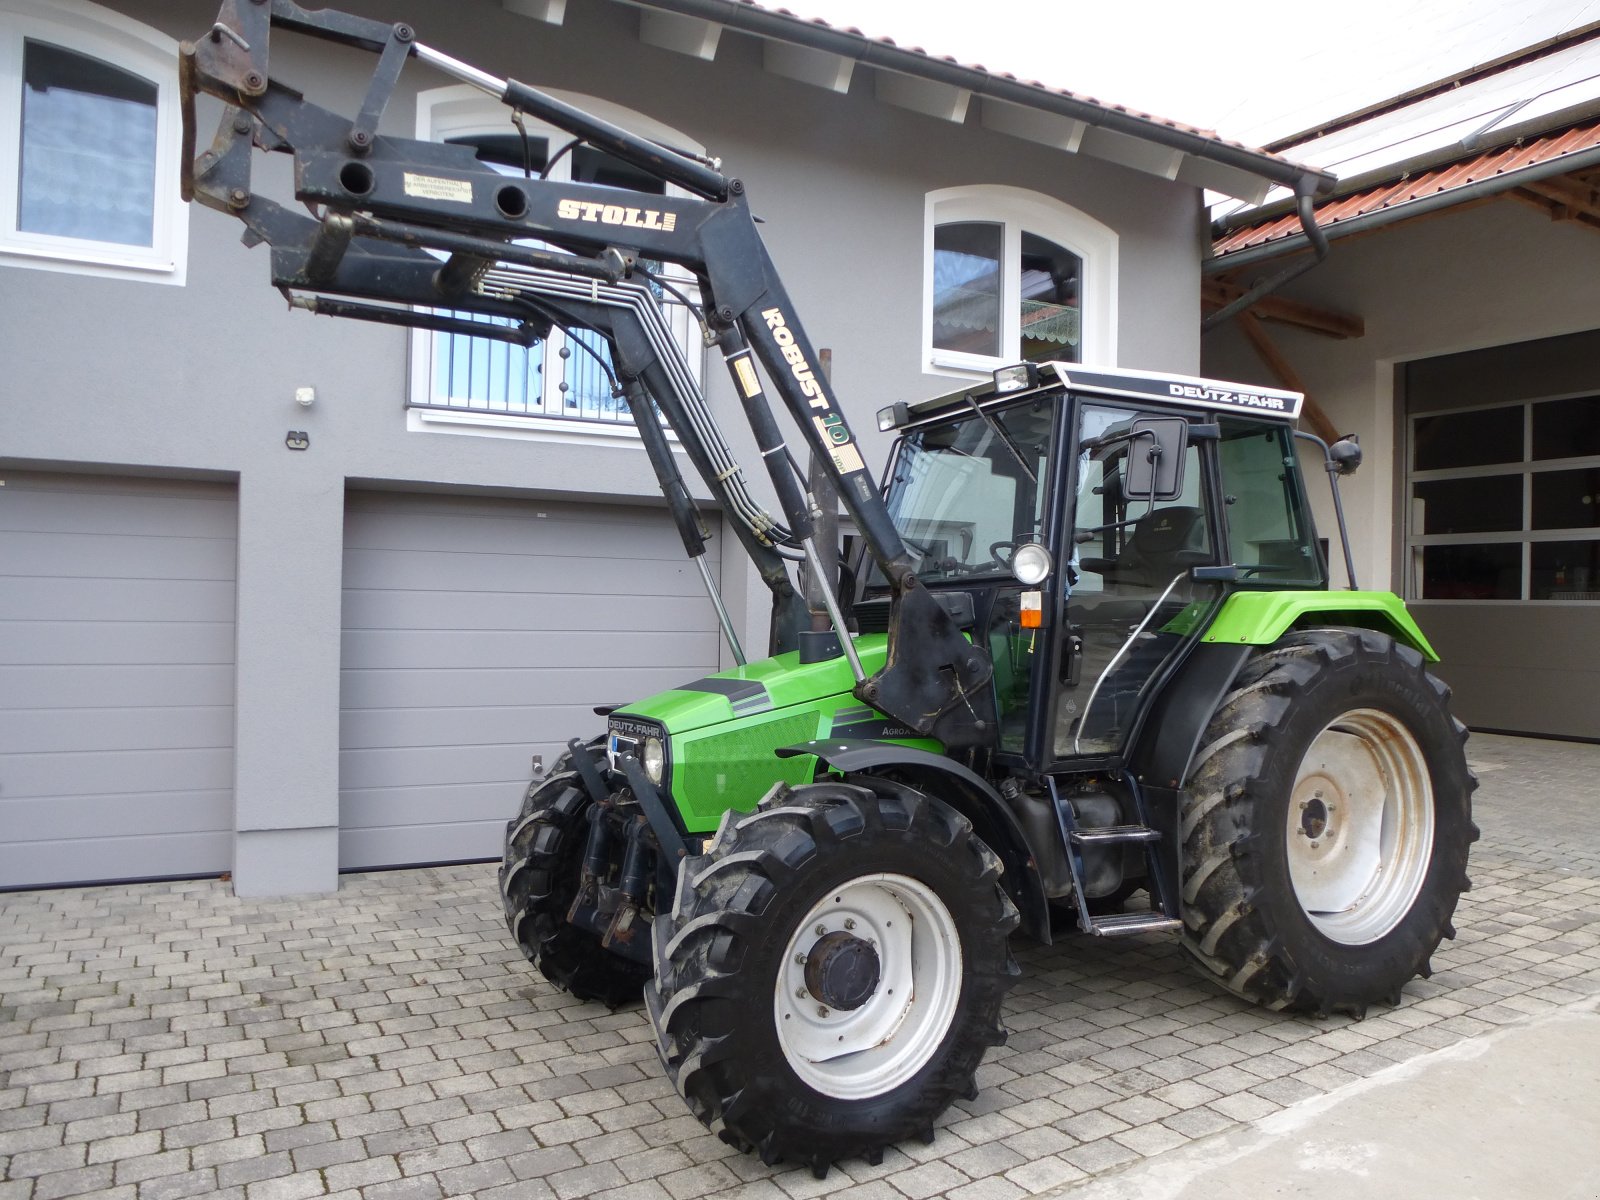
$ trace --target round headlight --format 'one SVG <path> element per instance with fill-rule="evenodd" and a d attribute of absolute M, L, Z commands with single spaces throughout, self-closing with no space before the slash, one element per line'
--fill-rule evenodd
<path fill-rule="evenodd" d="M 1049 552 L 1044 546 L 1037 543 L 1025 543 L 1015 548 L 1010 564 L 1014 577 L 1024 585 L 1033 586 L 1041 583 L 1049 577 L 1052 569 L 1052 560 Z"/>
<path fill-rule="evenodd" d="M 642 755 L 642 764 L 651 783 L 660 784 L 664 776 L 665 758 L 664 746 L 661 739 L 654 737 L 647 737 L 644 741 Z"/>

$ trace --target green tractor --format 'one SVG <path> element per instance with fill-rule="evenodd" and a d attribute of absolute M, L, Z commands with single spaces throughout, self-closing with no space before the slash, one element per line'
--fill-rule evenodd
<path fill-rule="evenodd" d="M 580 745 L 530 792 L 509 831 L 501 880 L 512 935 L 548 978 L 578 995 L 616 1005 L 643 990 L 667 1068 L 694 1112 L 734 1144 L 821 1164 L 919 1133 L 972 1082 L 984 1049 L 1001 1041 L 1000 1002 L 1017 970 L 1005 943 L 1015 925 L 1045 943 L 1063 926 L 1106 937 L 1171 930 L 1204 974 L 1234 993 L 1273 1008 L 1324 1014 L 1394 1003 L 1446 935 L 1466 874 L 1473 782 L 1428 642 L 1390 592 L 1329 591 L 1290 424 L 1299 397 L 1207 381 L 1052 365 L 1016 369 L 1002 385 L 884 411 L 880 422 L 901 431 L 887 470 L 884 501 L 927 589 L 993 675 L 958 701 L 987 743 L 953 750 L 860 701 L 851 660 L 792 651 L 698 680 L 612 711 L 604 745 Z M 847 621 L 860 673 L 873 677 L 890 654 L 891 585 L 866 562 Z M 680 861 L 669 889 L 641 860 L 664 852 Z M 1353 470 L 1354 444 L 1345 440 L 1328 463 Z"/>
<path fill-rule="evenodd" d="M 1429 646 L 1395 595 L 1330 588 L 1297 456 L 1299 395 L 1244 385 L 1065 364 L 1023 364 L 947 397 L 880 411 L 879 428 L 899 435 L 881 487 L 870 471 L 761 239 L 743 184 L 712 161 L 645 140 L 514 80 L 498 79 L 420 43 L 411 28 L 283 1 L 225 2 L 212 29 L 180 52 L 186 146 L 196 148 L 196 95 L 212 94 L 225 106 L 209 149 L 184 159 L 183 195 L 245 223 L 247 244 L 271 244 L 272 281 L 300 311 L 531 345 L 557 327 L 599 336 L 595 359 L 629 409 L 680 536 L 714 603 L 736 667 L 608 711 L 604 737 L 573 742 L 509 823 L 499 883 L 511 936 L 548 979 L 579 997 L 615 1006 L 643 995 L 666 1068 L 695 1114 L 734 1146 L 815 1169 L 922 1135 L 957 1097 L 972 1095 L 984 1050 L 1003 1041 L 1001 1002 L 1018 972 L 1007 942 L 1017 928 L 1045 943 L 1064 927 L 1103 937 L 1170 932 L 1221 987 L 1275 1009 L 1360 1013 L 1426 971 L 1466 884 L 1472 780 Z M 474 150 L 377 132 L 401 69 L 413 57 L 566 131 L 593 151 L 673 187 L 655 192 L 500 173 Z M 771 657 L 748 662 L 704 561 L 706 535 L 664 425 L 772 594 Z M 664 294 L 688 305 L 723 358 L 782 512 L 777 519 L 753 495 L 661 313 Z M 379 61 L 354 119 L 319 107 L 270 72 L 273 27 L 373 52 Z M 766 391 L 770 384 L 855 527 L 861 548 L 849 573 L 827 567 L 814 528 L 826 509 L 789 450 Z M 292 204 L 255 190 L 254 151 L 294 155 Z M 1332 478 L 1358 462 L 1356 443 L 1313 439 Z M 804 563 L 809 602 L 790 577 Z"/>

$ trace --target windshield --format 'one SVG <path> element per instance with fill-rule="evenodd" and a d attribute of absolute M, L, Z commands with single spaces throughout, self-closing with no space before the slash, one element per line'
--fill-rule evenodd
<path fill-rule="evenodd" d="M 984 574 L 1007 574 L 1012 548 L 1022 542 L 1042 540 L 1042 500 L 1047 479 L 1054 405 L 1033 401 L 909 434 L 902 441 L 887 488 L 887 505 L 895 526 L 916 563 L 916 576 L 925 581 Z M 875 570 L 869 582 L 884 583 Z"/>

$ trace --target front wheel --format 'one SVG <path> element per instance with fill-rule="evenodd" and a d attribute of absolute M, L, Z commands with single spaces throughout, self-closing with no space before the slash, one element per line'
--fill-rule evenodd
<path fill-rule="evenodd" d="M 567 923 L 567 915 L 578 889 L 592 803 L 564 755 L 551 775 L 530 785 L 518 816 L 508 823 L 499 881 L 506 923 L 523 954 L 551 982 L 582 1000 L 596 1000 L 611 1008 L 638 1001 L 650 968 L 604 948 L 598 935 Z"/>
<path fill-rule="evenodd" d="M 1184 944 L 1200 965 L 1234 993 L 1275 1008 L 1362 1013 L 1371 1002 L 1398 1003 L 1403 984 L 1428 970 L 1430 957 L 1443 938 L 1455 935 L 1450 919 L 1465 888 L 1468 847 L 1478 836 L 1469 809 L 1476 782 L 1464 760 L 1465 729 L 1449 715 L 1447 688 L 1429 673 L 1419 653 L 1371 631 L 1327 629 L 1292 633 L 1248 662 L 1207 728 L 1188 788 L 1182 814 Z"/>
<path fill-rule="evenodd" d="M 645 992 L 667 1070 L 697 1117 L 737 1148 L 759 1152 L 764 1161 L 803 1161 L 820 1177 L 833 1162 L 856 1155 L 878 1162 L 885 1147 L 914 1135 L 931 1138 L 932 1122 L 958 1096 L 975 1094 L 974 1073 L 987 1047 L 1004 1042 L 998 1009 L 1017 972 L 1006 941 L 1019 916 L 999 884 L 1000 862 L 952 807 L 904 785 L 864 777 L 792 789 L 750 815 L 730 814 L 707 853 L 683 863 L 672 912 L 658 914 L 655 929 L 656 979 Z"/>

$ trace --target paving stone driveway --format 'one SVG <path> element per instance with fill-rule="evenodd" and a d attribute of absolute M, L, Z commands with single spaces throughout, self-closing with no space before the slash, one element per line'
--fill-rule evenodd
<path fill-rule="evenodd" d="M 1456 915 L 1461 936 L 1435 957 L 1433 978 L 1408 985 L 1402 1007 L 1355 1021 L 1297 1019 L 1255 1010 L 1200 981 L 1166 937 L 1019 947 L 1025 974 L 1006 1007 L 1011 1042 L 985 1062 L 981 1096 L 946 1113 L 934 1143 L 892 1149 L 877 1168 L 850 1161 L 824 1179 L 734 1154 L 696 1123 L 661 1074 L 644 1014 L 577 1003 L 538 980 L 509 945 L 498 914 L 492 865 L 349 875 L 335 897 L 245 902 L 216 880 L 0 895 L 0 1200 L 86 1196 L 141 1200 L 197 1195 L 277 1200 L 329 1195 L 370 1200 L 451 1196 L 676 1200 L 705 1196 L 798 1200 L 847 1190 L 851 1200 L 1000 1200 L 1055 1189 L 1259 1117 L 1429 1051 L 1600 995 L 1600 747 L 1480 735 L 1468 751 L 1481 777 L 1472 890 Z"/>

